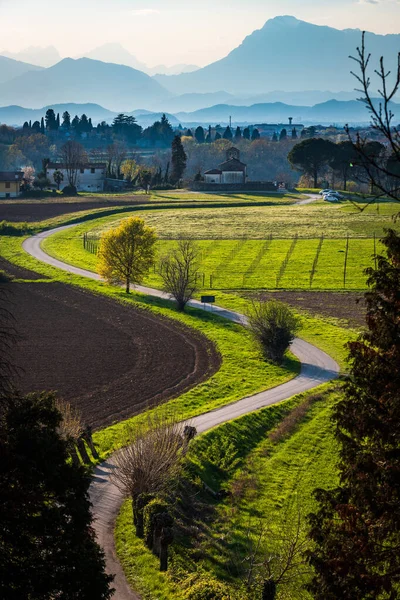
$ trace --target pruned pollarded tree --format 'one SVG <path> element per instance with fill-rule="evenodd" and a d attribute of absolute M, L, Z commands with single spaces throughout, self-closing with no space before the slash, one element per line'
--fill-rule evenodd
<path fill-rule="evenodd" d="M 60 154 L 66 173 L 69 187 L 76 188 L 79 171 L 87 161 L 87 155 L 83 146 L 78 142 L 73 140 L 69 140 L 60 148 Z"/>
<path fill-rule="evenodd" d="M 187 448 L 188 440 L 185 434 L 185 423 L 179 422 L 177 418 L 163 413 L 148 412 L 144 418 L 126 431 L 130 443 L 116 454 L 116 468 L 112 476 L 116 485 L 126 496 L 130 496 L 132 500 L 133 517 L 137 536 L 144 537 L 143 510 L 147 503 L 153 499 L 154 495 L 170 490 L 181 469 L 181 460 Z"/>
<path fill-rule="evenodd" d="M 191 299 L 197 290 L 197 281 L 199 268 L 198 249 L 193 240 L 188 240 L 180 239 L 176 249 L 172 250 L 169 254 L 163 257 L 160 262 L 160 272 L 163 282 L 163 289 L 173 297 L 176 301 L 178 306 L 178 310 L 183 311 L 186 305 Z"/>
<path fill-rule="evenodd" d="M 249 327 L 253 335 L 259 344 L 264 355 L 268 359 L 278 364 L 282 363 L 285 353 L 293 340 L 300 325 L 300 320 L 286 304 L 275 300 L 267 301 L 253 301 L 248 312 Z"/>
<path fill-rule="evenodd" d="M 148 274 L 150 267 L 154 264 L 156 236 L 153 228 L 148 227 L 143 219 L 137 217 L 124 220 L 117 228 L 113 228 L 107 231 L 102 235 L 98 254 L 99 259 L 98 268 L 99 274 L 112 284 L 119 284 L 124 283 L 126 287 L 126 293 L 130 293 L 130 284 L 141 284 L 144 278 Z"/>

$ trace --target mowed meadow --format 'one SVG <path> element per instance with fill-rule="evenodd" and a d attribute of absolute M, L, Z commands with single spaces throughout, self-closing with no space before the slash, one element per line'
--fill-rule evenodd
<path fill-rule="evenodd" d="M 128 216 L 139 216 L 156 229 L 158 237 L 156 263 L 145 284 L 161 288 L 162 282 L 159 272 L 160 259 L 174 248 L 178 237 L 194 239 L 198 248 L 199 266 L 198 283 L 199 289 L 229 290 L 262 289 L 363 290 L 366 286 L 365 268 L 375 265 L 375 257 L 381 250 L 379 239 L 387 227 L 399 227 L 393 219 L 399 208 L 395 203 L 384 203 L 368 206 L 362 205 L 363 210 L 348 202 L 337 205 L 329 205 L 321 201 L 306 205 L 293 204 L 291 195 L 285 202 L 257 207 L 250 203 L 246 206 L 202 207 L 186 208 L 182 206 L 147 210 L 140 207 L 131 213 L 117 214 L 86 223 L 56 235 L 45 241 L 44 247 L 51 255 L 95 271 L 97 262 L 96 253 L 102 232 L 118 224 Z"/>

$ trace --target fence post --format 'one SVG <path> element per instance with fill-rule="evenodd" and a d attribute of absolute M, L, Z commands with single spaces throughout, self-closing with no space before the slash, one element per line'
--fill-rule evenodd
<path fill-rule="evenodd" d="M 349 241 L 349 234 L 347 234 L 346 247 L 345 255 L 344 268 L 344 290 L 346 287 L 346 280 L 347 262 L 348 257 Z"/>
<path fill-rule="evenodd" d="M 376 234 L 374 231 L 374 259 L 375 271 L 377 268 L 377 263 L 376 246 Z"/>

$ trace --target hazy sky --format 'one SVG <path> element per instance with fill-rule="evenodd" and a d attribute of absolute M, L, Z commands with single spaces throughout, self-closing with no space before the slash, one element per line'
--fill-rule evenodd
<path fill-rule="evenodd" d="M 253 31 L 262 27 L 266 20 L 275 16 L 287 14 L 318 24 L 331 26 L 339 29 L 358 28 L 381 33 L 400 33 L 400 0 L 160 0 L 0 0 L 0 19 L 1 27 L 0 48 L 15 52 L 31 45 L 40 46 L 55 45 L 63 56 L 75 56 L 107 42 L 120 42 L 140 60 L 151 66 L 158 64 L 192 63 L 202 66 L 223 57 Z"/>

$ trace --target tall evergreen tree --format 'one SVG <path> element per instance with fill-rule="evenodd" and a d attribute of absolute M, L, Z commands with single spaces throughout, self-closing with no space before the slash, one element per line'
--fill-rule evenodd
<path fill-rule="evenodd" d="M 213 141 L 216 141 L 220 139 L 221 139 L 221 134 L 217 131 L 215 135 L 215 140 Z"/>
<path fill-rule="evenodd" d="M 209 125 L 208 132 L 206 138 L 206 143 L 212 143 L 212 130 L 211 125 Z"/>
<path fill-rule="evenodd" d="M 171 178 L 171 182 L 176 185 L 182 179 L 184 172 L 186 168 L 187 156 L 183 147 L 182 142 L 180 136 L 176 135 L 174 138 L 171 149 L 172 149 L 172 156 L 171 161 L 172 165 Z"/>
<path fill-rule="evenodd" d="M 60 126 L 60 115 L 61 114 L 57 113 L 56 121 L 56 125 L 55 129 L 57 129 L 58 130 Z"/>
<path fill-rule="evenodd" d="M 232 140 L 233 136 L 231 129 L 228 125 L 224 132 L 223 137 L 223 139 Z"/>
<path fill-rule="evenodd" d="M 46 112 L 45 117 L 46 129 L 49 131 L 53 131 L 57 129 L 57 121 L 55 113 L 53 109 L 48 109 Z"/>
<path fill-rule="evenodd" d="M 292 139 L 297 139 L 298 137 L 296 128 L 294 127 L 292 130 L 292 131 L 291 135 Z"/>
<path fill-rule="evenodd" d="M 65 111 L 62 116 L 63 121 L 62 123 L 62 127 L 67 130 L 69 130 L 71 126 L 71 120 L 70 115 L 68 111 Z"/>
<path fill-rule="evenodd" d="M 335 433 L 340 449 L 340 486 L 332 491 L 317 490 L 316 495 L 319 505 L 318 512 L 311 516 L 311 536 L 316 546 L 309 556 L 316 574 L 310 588 L 316 600 L 344 600 L 395 599 L 399 597 L 400 571 L 400 384 L 399 374 L 400 352 L 400 236 L 390 229 L 382 241 L 388 256 L 379 256 L 377 269 L 368 269 L 370 291 L 366 295 L 368 330 L 360 335 L 358 341 L 349 343 L 351 372 L 345 386 L 345 398 L 334 408 Z"/>
<path fill-rule="evenodd" d="M 254 128 L 252 132 L 251 140 L 254 141 L 260 139 L 260 134 L 258 129 L 256 128 Z"/>
<path fill-rule="evenodd" d="M 284 129 L 282 129 L 280 133 L 279 140 L 282 141 L 287 139 L 287 131 L 284 127 Z"/>
<path fill-rule="evenodd" d="M 45 130 L 44 119 L 42 116 L 41 121 L 40 128 L 40 132 L 43 134 L 45 134 Z"/>
<path fill-rule="evenodd" d="M 249 140 L 250 140 L 251 135 L 250 133 L 250 129 L 251 128 L 247 127 L 243 130 L 243 138 Z"/>
<path fill-rule="evenodd" d="M 235 141 L 240 141 L 242 138 L 242 132 L 240 127 L 238 125 L 235 132 Z"/>
<path fill-rule="evenodd" d="M 277 132 L 274 132 L 272 139 L 272 142 L 276 142 L 278 141 L 278 137 Z"/>
<path fill-rule="evenodd" d="M 52 394 L 30 395 L 26 398 L 12 397 L 3 402 L 0 417 L 0 583 L 0 597 L 4 600 L 28 599 L 92 600 L 105 600 L 111 597 L 110 584 L 112 578 L 105 574 L 105 564 L 103 552 L 96 543 L 93 530 L 88 493 L 90 478 L 85 469 L 68 461 L 68 443 L 60 434 L 61 415 L 56 408 Z"/>
<path fill-rule="evenodd" d="M 202 144 L 205 142 L 205 134 L 204 129 L 202 126 L 198 126 L 195 131 L 195 138 L 197 142 L 197 143 Z"/>

